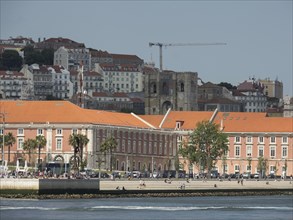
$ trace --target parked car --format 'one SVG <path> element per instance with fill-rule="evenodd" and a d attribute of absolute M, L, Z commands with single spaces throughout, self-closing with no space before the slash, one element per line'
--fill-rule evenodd
<path fill-rule="evenodd" d="M 211 171 L 211 178 L 218 178 L 219 174 L 218 171 Z"/>
<path fill-rule="evenodd" d="M 267 175 L 266 178 L 271 179 L 275 179 L 276 178 L 275 174 L 271 173 Z"/>
<path fill-rule="evenodd" d="M 253 173 L 255 174 L 251 174 L 251 178 L 258 179 L 260 177 L 259 173 Z"/>
<path fill-rule="evenodd" d="M 225 173 L 221 175 L 221 178 L 227 179 L 229 176 L 229 174 Z"/>
<path fill-rule="evenodd" d="M 251 173 L 249 172 L 244 172 L 242 175 L 243 178 L 245 179 L 249 179 L 251 175 Z"/>
<path fill-rule="evenodd" d="M 138 171 L 133 171 L 132 173 L 132 177 L 135 178 L 140 178 L 141 173 Z"/>
<path fill-rule="evenodd" d="M 114 172 L 116 171 L 112 172 L 112 177 L 115 178 L 119 178 L 120 180 L 121 176 L 119 172 Z"/>

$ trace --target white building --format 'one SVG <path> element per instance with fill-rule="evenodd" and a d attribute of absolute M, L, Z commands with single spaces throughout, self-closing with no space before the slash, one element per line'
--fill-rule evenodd
<path fill-rule="evenodd" d="M 33 64 L 29 66 L 25 64 L 21 71 L 24 75 L 32 83 L 33 97 L 32 99 L 45 99 L 49 96 L 53 96 L 57 98 L 64 99 L 68 99 L 72 97 L 73 93 L 73 84 L 70 80 L 70 72 L 63 67 L 58 65 L 52 66 L 48 66 L 44 65 L 40 66 L 37 64 Z"/>
<path fill-rule="evenodd" d="M 139 68 L 137 65 L 129 64 L 96 64 L 94 69 L 98 72 L 102 73 L 104 81 L 104 91 L 115 92 L 122 92 L 126 93 L 135 92 L 142 92 L 144 87 L 144 79 L 142 71 L 141 72 Z"/>
<path fill-rule="evenodd" d="M 14 71 L 0 71 L 0 95 L 1 93 L 3 99 L 19 99 L 22 97 L 22 93 L 23 89 L 28 83 L 28 79 L 26 78 L 25 77 L 23 73 Z"/>
<path fill-rule="evenodd" d="M 85 72 L 86 71 L 90 70 L 91 66 L 91 56 L 88 48 L 74 48 L 70 49 L 63 46 L 58 49 L 58 50 L 54 52 L 54 65 L 60 65 L 64 67 L 66 69 L 70 71 L 71 70 L 77 70 L 77 68 L 81 63 L 84 67 Z"/>
<path fill-rule="evenodd" d="M 293 117 L 293 97 L 287 96 L 285 96 L 284 99 L 284 104 L 283 117 Z"/>
<path fill-rule="evenodd" d="M 258 82 L 254 81 L 254 79 L 252 79 L 239 84 L 236 91 L 233 91 L 233 95 L 237 101 L 241 102 L 243 106 L 243 111 L 246 112 L 266 112 L 267 106 L 267 96 L 265 96 L 263 92 L 264 88 L 262 84 Z"/>
<path fill-rule="evenodd" d="M 51 67 L 48 67 L 48 72 L 49 70 L 52 74 L 53 86 L 53 96 L 60 99 L 68 99 L 72 97 L 73 95 L 73 84 L 70 80 L 70 72 L 66 69 L 60 66 L 55 66 Z"/>

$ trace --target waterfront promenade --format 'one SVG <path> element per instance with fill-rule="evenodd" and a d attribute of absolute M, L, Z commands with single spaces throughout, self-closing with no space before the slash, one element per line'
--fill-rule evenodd
<path fill-rule="evenodd" d="M 255 180 L 244 180 L 242 184 L 236 180 L 232 180 L 230 181 L 226 180 L 222 181 L 216 180 L 209 180 L 205 181 L 199 180 L 188 180 L 190 181 L 182 180 L 173 180 L 169 183 L 164 181 L 166 179 L 151 180 L 147 179 L 143 180 L 121 180 L 118 179 L 114 180 L 100 180 L 100 190 L 117 190 L 117 188 L 122 189 L 123 186 L 127 190 L 178 190 L 183 190 L 181 189 L 190 190 L 205 190 L 218 189 L 227 190 L 232 189 L 236 190 L 249 189 L 293 189 L 293 181 L 287 180 L 277 180 L 279 181 L 269 180 L 270 181 L 263 180 L 259 181 Z M 141 185 L 144 181 L 145 186 Z"/>
<path fill-rule="evenodd" d="M 86 198 L 123 197 L 140 197 L 142 196 L 153 197 L 201 196 L 217 196 L 250 195 L 293 195 L 293 184 L 292 180 L 281 180 L 277 181 L 271 180 L 244 180 L 243 182 L 235 180 L 228 181 L 228 180 L 221 181 L 217 180 L 195 180 L 173 179 L 170 181 L 163 179 L 132 179 L 134 180 L 120 179 L 113 180 L 85 179 L 76 180 L 62 179 L 41 180 L 35 179 L 0 179 L 1 193 L 0 197 L 13 198 L 39 198 L 43 199 L 50 198 Z M 14 184 L 7 185 L 12 180 Z"/>

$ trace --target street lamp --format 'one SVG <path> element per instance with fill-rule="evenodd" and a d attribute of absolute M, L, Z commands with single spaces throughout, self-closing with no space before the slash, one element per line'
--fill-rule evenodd
<path fill-rule="evenodd" d="M 83 102 L 82 107 L 85 108 L 86 108 L 86 98 L 87 92 L 88 91 L 84 90 L 82 96 L 83 94 Z"/>
<path fill-rule="evenodd" d="M 4 133 L 5 127 L 5 113 L 0 113 L 0 114 L 2 118 L 2 124 L 3 122 L 2 127 L 2 139 L 3 137 L 2 142 L 2 164 L 4 167 L 4 158 L 5 160 L 4 153 L 4 149 L 5 137 L 4 135 L 5 131 Z"/>

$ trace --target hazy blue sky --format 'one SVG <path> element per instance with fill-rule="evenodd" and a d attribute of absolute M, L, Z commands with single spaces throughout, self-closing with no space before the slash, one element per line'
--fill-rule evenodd
<path fill-rule="evenodd" d="M 284 94 L 293 96 L 292 87 L 293 82 L 292 71 L 292 0 L 260 1 L 147 1 L 87 1 L 83 0 L 77 1 L 33 1 L 1 0 L 1 9 L 0 38 L 5 39 L 18 36 L 31 37 L 36 41 L 40 38 L 61 37 L 69 38 L 75 41 L 85 43 L 86 47 L 105 50 L 111 53 L 136 54 L 146 62 L 153 60 L 159 68 L 159 48 L 155 46 L 150 48 L 148 42 L 175 43 L 204 43 L 225 42 L 227 46 L 172 46 L 163 49 L 163 68 L 178 71 L 195 71 L 199 73 L 199 77 L 205 82 L 210 81 L 214 83 L 227 82 L 237 85 L 250 77 L 277 79 L 284 83 Z"/>

